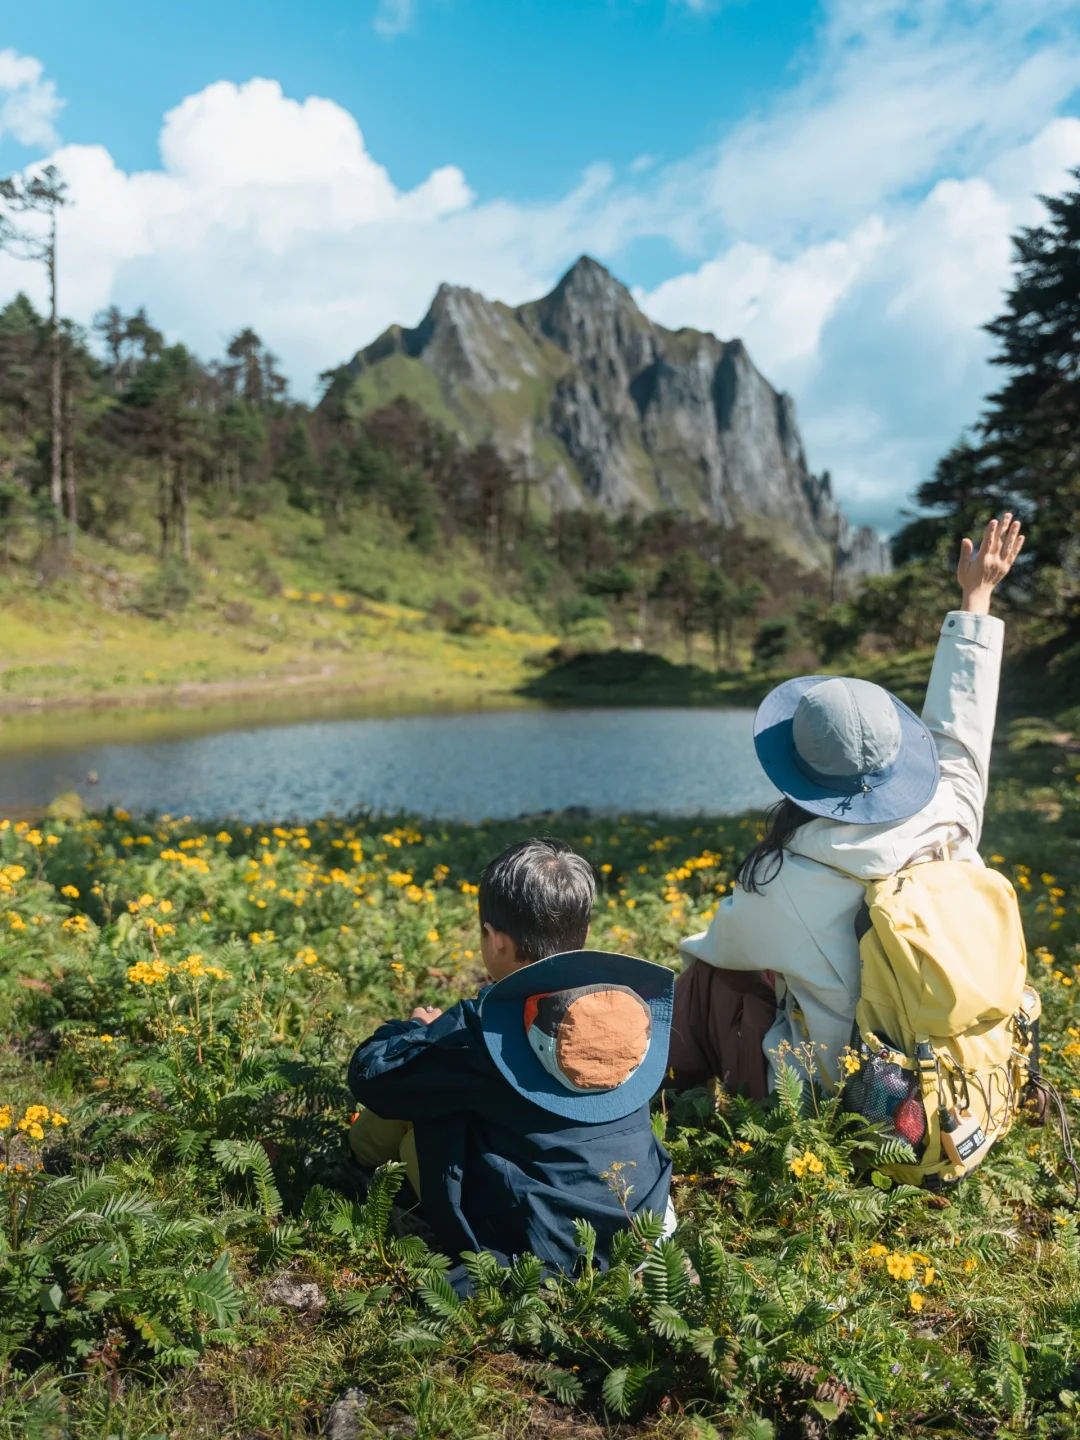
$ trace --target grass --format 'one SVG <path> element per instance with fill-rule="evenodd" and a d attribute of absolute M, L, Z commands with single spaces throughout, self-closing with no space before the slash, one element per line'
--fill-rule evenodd
<path fill-rule="evenodd" d="M 1080 1399 L 1080 1234 L 1058 1136 L 1020 1122 L 972 1180 L 946 1198 L 872 1184 L 855 1172 L 852 1139 L 826 1097 L 809 1116 L 789 1089 L 769 1109 L 691 1095 L 655 1118 L 676 1163 L 677 1240 L 660 1246 L 648 1222 L 628 1231 L 612 1270 L 546 1286 L 526 1260 L 506 1274 L 477 1261 L 480 1297 L 460 1307 L 440 1279 L 445 1261 L 385 1230 L 392 1172 L 366 1208 L 333 1200 L 311 1163 L 338 1146 L 352 1106 L 341 1084 L 349 1049 L 379 1020 L 422 1002 L 445 1005 L 478 983 L 474 887 L 481 865 L 528 822 L 469 827 L 408 820 L 222 830 L 174 817 L 141 820 L 118 812 L 0 828 L 0 1119 L 7 1148 L 0 1195 L 0 1437 L 209 1436 L 233 1440 L 320 1434 L 329 1401 L 351 1386 L 364 1392 L 356 1435 L 567 1437 L 1067 1436 L 1077 1434 Z M 1080 760 L 1057 727 L 1027 719 L 1010 726 L 997 757 L 983 851 L 1018 887 L 1035 979 L 1044 994 L 1043 1063 L 1075 1123 L 1080 1115 L 1080 865 Z M 678 937 L 706 924 L 758 822 L 752 817 L 693 823 L 637 816 L 605 821 L 566 816 L 555 827 L 594 863 L 601 883 L 592 944 L 672 963 Z M 325 1303 L 297 1311 L 282 1301 L 281 1279 L 315 1283 Z M 811 1151 L 820 1168 L 791 1165 Z"/>
<path fill-rule="evenodd" d="M 248 697 L 351 694 L 391 700 L 450 700 L 511 693 L 529 676 L 528 662 L 554 643 L 528 607 L 505 596 L 486 574 L 473 549 L 461 541 L 419 558 L 385 515 L 359 511 L 349 532 L 325 537 L 323 523 L 294 511 L 276 510 L 252 520 L 197 516 L 193 536 L 199 588 L 186 605 L 156 619 L 146 613 L 141 601 L 156 572 L 149 535 L 132 534 L 124 552 L 82 536 L 72 567 L 49 584 L 34 584 L 32 560 L 0 571 L 0 712 L 61 706 L 194 704 Z"/>

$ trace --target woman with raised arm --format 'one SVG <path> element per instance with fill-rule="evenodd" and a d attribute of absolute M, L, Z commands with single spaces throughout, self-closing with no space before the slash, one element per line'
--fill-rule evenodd
<path fill-rule="evenodd" d="M 784 1042 L 797 1051 L 809 1042 L 826 1079 L 837 1080 L 840 1056 L 851 1039 L 860 983 L 860 954 L 854 925 L 868 882 L 888 877 L 915 861 L 949 852 L 951 858 L 978 865 L 1005 625 L 989 614 L 992 590 L 1009 572 L 1023 545 L 1020 523 L 1009 514 L 988 524 L 978 550 L 965 538 L 957 569 L 963 604 L 944 619 L 921 719 L 890 693 L 867 680 L 810 676 L 784 682 L 766 697 L 755 718 L 755 745 L 760 762 L 784 797 L 772 811 L 764 838 L 741 863 L 732 891 L 721 903 L 708 931 L 681 942 L 684 970 L 677 983 L 669 1062 L 674 1088 L 703 1084 L 712 1077 L 761 1099 Z"/>

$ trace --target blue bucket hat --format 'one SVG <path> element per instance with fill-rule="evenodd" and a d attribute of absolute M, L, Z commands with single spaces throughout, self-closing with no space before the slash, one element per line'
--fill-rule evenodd
<path fill-rule="evenodd" d="M 480 1001 L 481 1030 L 489 1053 L 504 1078 L 520 1094 L 550 1113 L 585 1124 L 619 1120 L 645 1105 L 661 1085 L 666 1070 L 675 977 L 666 967 L 619 954 L 576 950 L 522 967 L 484 991 Z"/>
<path fill-rule="evenodd" d="M 757 710 L 754 731 L 756 753 L 772 783 L 788 798 L 813 815 L 858 825 L 899 823 L 918 813 L 934 796 L 939 780 L 938 750 L 929 729 L 905 704 L 880 686 L 860 679 L 816 676 L 791 679 L 772 690 Z"/>

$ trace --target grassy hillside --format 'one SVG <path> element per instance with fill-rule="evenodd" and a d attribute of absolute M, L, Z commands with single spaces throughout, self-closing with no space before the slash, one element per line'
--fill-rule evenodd
<path fill-rule="evenodd" d="M 527 1260 L 508 1273 L 479 1261 L 480 1296 L 460 1307 L 439 1279 L 446 1260 L 387 1232 L 379 1205 L 352 1206 L 316 1184 L 352 1110 L 341 1084 L 349 1049 L 378 1019 L 469 992 L 478 980 L 474 886 L 481 864 L 528 822 L 474 828 L 410 821 L 223 830 L 114 814 L 0 826 L 0 1015 L 0 1437 L 51 1440 L 377 1436 L 598 1440 L 603 1435 L 697 1440 L 877 1436 L 1074 1436 L 1080 1393 L 1080 1244 L 1074 1195 L 1056 1131 L 1020 1123 L 971 1181 L 944 1197 L 889 1188 L 862 1175 L 831 1100 L 805 1116 L 789 1095 L 769 1109 L 729 1102 L 714 1112 L 699 1094 L 655 1116 L 676 1163 L 677 1240 L 659 1247 L 648 1225 L 627 1232 L 612 1272 L 545 1286 Z M 1080 786 L 1071 738 L 1028 722 L 997 755 L 984 851 L 1018 888 L 1035 979 L 1043 994 L 1042 1063 L 1079 1124 Z M 564 818 L 556 828 L 595 863 L 601 887 L 592 944 L 672 963 L 678 937 L 706 923 L 756 828 L 753 818 L 681 823 L 637 817 L 616 822 Z M 351 1420 L 329 1407 L 351 1388 Z"/>
<path fill-rule="evenodd" d="M 373 510 L 354 514 L 347 530 L 329 531 L 321 519 L 283 506 L 252 519 L 197 516 L 192 520 L 194 564 L 161 569 L 152 552 L 150 535 L 128 537 L 128 550 L 83 536 L 74 559 L 45 582 L 28 552 L 24 564 L 0 569 L 0 711 L 39 702 L 99 703 L 125 701 L 153 704 L 178 695 L 189 702 L 240 695 L 363 692 L 377 699 L 446 699 L 513 690 L 526 677 L 526 661 L 554 644 L 536 613 L 492 583 L 474 547 L 463 540 L 420 557 L 389 518 Z"/>

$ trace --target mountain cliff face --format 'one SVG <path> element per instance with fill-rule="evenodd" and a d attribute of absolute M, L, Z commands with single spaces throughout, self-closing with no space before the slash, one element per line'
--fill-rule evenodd
<path fill-rule="evenodd" d="M 548 296 L 515 309 L 466 289 L 442 285 L 422 323 L 413 330 L 393 326 L 352 360 L 348 404 L 357 415 L 404 393 L 471 442 L 488 439 L 530 471 L 553 509 L 595 502 L 608 510 L 675 508 L 768 535 L 807 565 L 829 565 L 836 550 L 842 568 L 871 574 L 887 566 L 883 548 L 871 532 L 853 532 L 835 505 L 827 475 L 818 480 L 808 469 L 790 397 L 776 392 L 754 366 L 741 340 L 723 342 L 705 331 L 664 329 L 641 314 L 629 291 L 598 262 L 582 256 Z"/>

